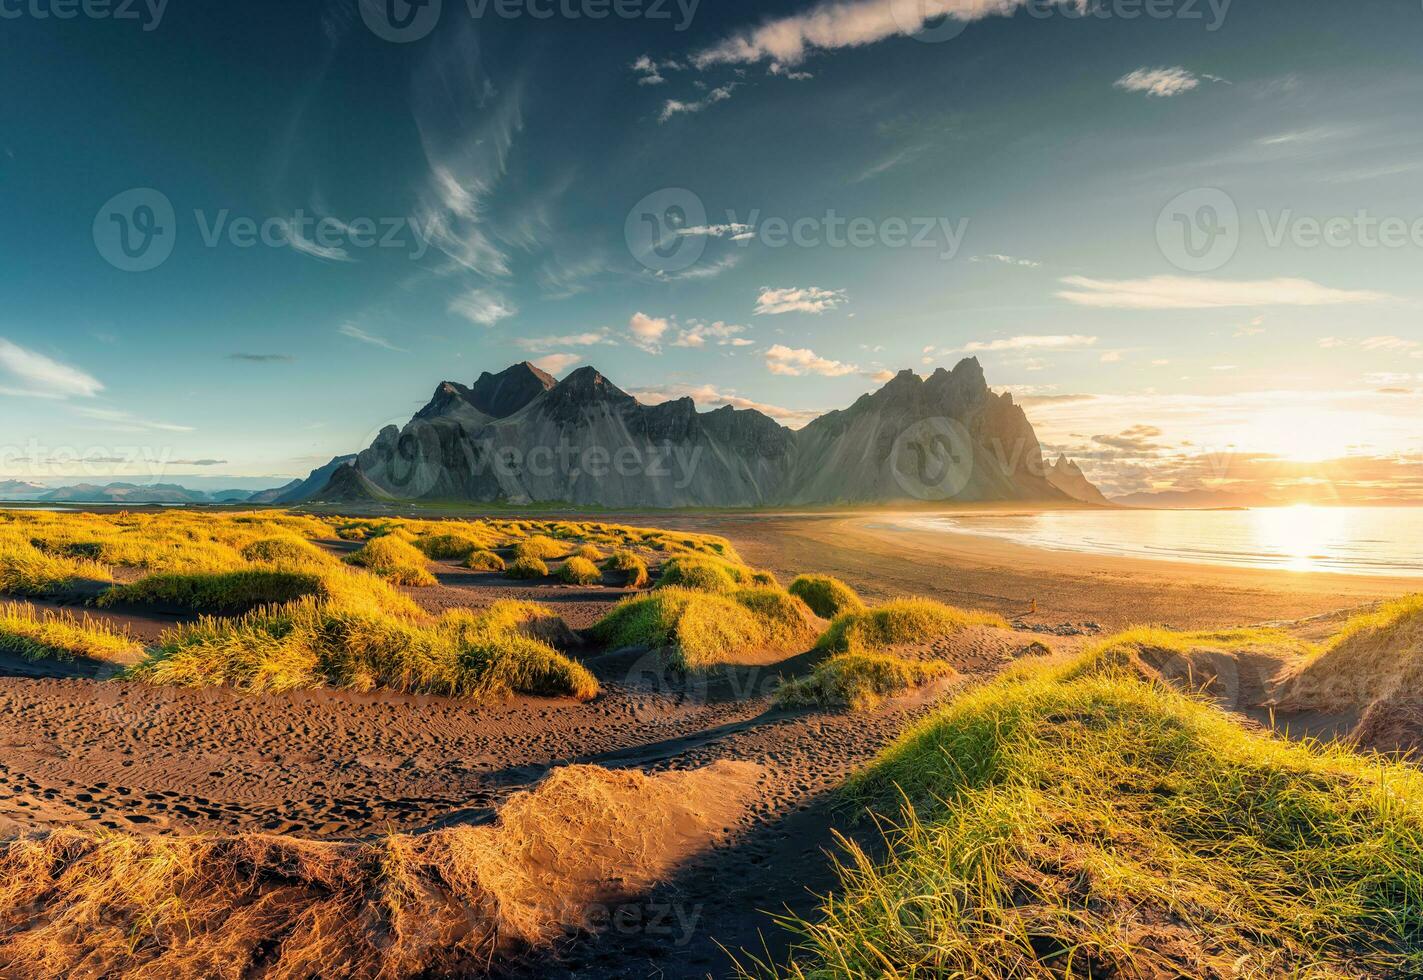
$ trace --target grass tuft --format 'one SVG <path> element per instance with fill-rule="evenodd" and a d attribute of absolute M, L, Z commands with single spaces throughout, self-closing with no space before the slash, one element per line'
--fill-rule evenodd
<path fill-rule="evenodd" d="M 868 608 L 855 591 L 842 581 L 834 577 L 821 575 L 801 575 L 793 581 L 788 591 L 802 599 L 818 617 L 832 619 L 844 613 L 862 613 Z"/>
<path fill-rule="evenodd" d="M 606 561 L 604 567 L 610 571 L 621 573 L 623 588 L 640 590 L 646 587 L 650 580 L 647 565 L 639 556 L 629 550 L 617 550 Z"/>
<path fill-rule="evenodd" d="M 558 575 L 560 580 L 568 584 L 583 585 L 599 584 L 602 580 L 602 573 L 591 560 L 575 555 L 567 560 L 560 569 Z"/>
<path fill-rule="evenodd" d="M 0 603 L 0 653 L 15 654 L 30 660 L 52 659 L 70 661 L 79 658 L 111 662 L 142 653 L 142 646 L 129 635 L 86 617 L 80 619 L 66 613 L 42 612 L 24 604 Z"/>
<path fill-rule="evenodd" d="M 426 556 L 413 545 L 393 532 L 369 539 L 360 550 L 352 554 L 347 560 L 394 584 L 419 587 L 434 586 L 438 581 L 428 568 Z"/>
<path fill-rule="evenodd" d="M 503 572 L 506 568 L 506 564 L 503 558 L 492 551 L 484 550 L 476 550 L 468 555 L 461 564 L 466 568 L 479 571 Z"/>
<path fill-rule="evenodd" d="M 838 654 L 818 664 L 810 676 L 790 681 L 779 688 L 775 696 L 776 704 L 787 707 L 848 708 L 855 711 L 871 710 L 884 698 L 899 695 L 937 679 L 955 677 L 958 673 L 951 664 L 940 660 L 919 661 L 881 654 Z"/>
<path fill-rule="evenodd" d="M 231 615 L 243 613 L 264 605 L 284 603 L 319 594 L 324 590 L 322 576 L 307 572 L 255 569 L 230 572 L 162 573 L 148 576 L 132 584 L 111 587 L 94 601 L 100 608 L 122 604 L 163 607 L 217 615 Z"/>
<path fill-rule="evenodd" d="M 896 646 L 925 643 L 972 626 L 1007 628 L 1007 622 L 998 615 L 961 610 L 926 598 L 908 598 L 890 601 L 867 611 L 844 613 L 836 617 L 817 643 L 817 648 L 834 653 L 873 652 Z"/>
<path fill-rule="evenodd" d="M 505 573 L 509 578 L 527 580 L 547 577 L 550 572 L 545 562 L 539 558 L 525 555 L 516 557 L 514 561 L 507 565 Z"/>

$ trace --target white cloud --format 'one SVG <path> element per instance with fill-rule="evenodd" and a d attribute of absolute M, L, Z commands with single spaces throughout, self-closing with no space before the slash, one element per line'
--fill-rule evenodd
<path fill-rule="evenodd" d="M 448 308 L 449 312 L 456 314 L 478 325 L 491 326 L 518 313 L 518 309 L 511 304 L 499 293 L 489 290 L 474 289 L 452 300 Z"/>
<path fill-rule="evenodd" d="M 92 397 L 104 389 L 103 384 L 85 372 L 0 338 L 0 382 L 0 394 L 25 397 L 64 399 L 72 397 Z"/>
<path fill-rule="evenodd" d="M 695 226 L 678 229 L 676 233 L 680 236 L 696 236 L 721 237 L 730 235 L 734 238 L 751 230 L 751 225 L 736 223 Z"/>
<path fill-rule="evenodd" d="M 692 61 L 701 68 L 717 64 L 746 64 L 769 60 L 782 66 L 797 65 L 813 52 L 863 46 L 896 36 L 909 36 L 920 32 L 928 22 L 944 15 L 965 23 L 996 15 L 1010 15 L 1028 0 L 859 0 L 823 2 L 799 14 L 767 20 L 757 27 L 734 34 L 695 55 Z M 1060 0 L 1072 4 L 1078 0 Z"/>
<path fill-rule="evenodd" d="M 1099 359 L 1101 363 L 1118 363 L 1122 361 L 1123 355 L 1121 351 L 1107 351 L 1102 354 Z"/>
<path fill-rule="evenodd" d="M 1419 341 L 1408 340 L 1394 336 L 1377 336 L 1364 339 L 1360 343 L 1361 349 L 1368 351 L 1382 350 L 1389 351 L 1400 351 L 1411 350 L 1422 346 Z"/>
<path fill-rule="evenodd" d="M 537 359 L 532 362 L 538 368 L 552 375 L 558 375 L 568 368 L 582 360 L 581 355 L 570 353 L 553 353 Z"/>
<path fill-rule="evenodd" d="M 659 116 L 659 123 L 665 123 L 675 115 L 697 113 L 714 104 L 729 99 L 736 86 L 736 82 L 711 89 L 704 98 L 691 102 L 673 99 L 667 99 Z"/>
<path fill-rule="evenodd" d="M 1117 88 L 1130 92 L 1141 92 L 1151 97 L 1168 98 L 1194 90 L 1200 85 L 1200 79 L 1194 73 L 1182 67 L 1177 66 L 1169 68 L 1137 69 L 1118 79 L 1114 84 Z"/>
<path fill-rule="evenodd" d="M 404 349 L 396 346 L 385 339 L 376 335 L 371 334 L 351 323 L 347 323 L 338 328 L 338 332 L 344 336 L 366 344 L 394 352 L 408 352 Z"/>
<path fill-rule="evenodd" d="M 768 69 L 769 74 L 775 76 L 781 76 L 791 80 L 798 81 L 811 79 L 815 76 L 811 72 L 793 70 L 786 67 L 778 62 L 773 62 Z"/>
<path fill-rule="evenodd" d="M 649 353 L 661 353 L 661 339 L 671 326 L 667 318 L 652 317 L 641 312 L 636 312 L 630 319 L 628 327 L 632 345 Z"/>
<path fill-rule="evenodd" d="M 789 376 L 801 376 L 807 374 L 816 374 L 828 377 L 839 377 L 860 371 L 858 366 L 821 357 L 812 350 L 806 348 L 794 349 L 778 344 L 766 351 L 765 359 L 768 370 L 773 374 Z"/>
<path fill-rule="evenodd" d="M 754 313 L 758 315 L 774 315 L 795 312 L 819 314 L 842 304 L 845 300 L 845 290 L 829 290 L 816 287 L 792 288 L 778 288 L 762 287 Z"/>
<path fill-rule="evenodd" d="M 1234 335 L 1237 338 L 1263 334 L 1265 330 L 1263 325 L 1266 318 L 1260 315 L 1249 322 L 1238 327 Z"/>
<path fill-rule="evenodd" d="M 344 248 L 337 246 L 325 246 L 303 237 L 295 221 L 288 221 L 285 226 L 285 235 L 290 246 L 297 251 L 325 260 L 333 261 L 350 262 L 355 261 Z M 322 220 L 331 221 L 335 219 L 326 218 Z M 337 224 L 344 230 L 344 225 Z"/>
<path fill-rule="evenodd" d="M 984 342 L 971 342 L 959 350 L 966 353 L 1036 350 L 1067 349 L 1094 346 L 1098 340 L 1097 336 L 1074 335 L 1024 335 Z"/>
<path fill-rule="evenodd" d="M 994 253 L 972 257 L 970 261 L 976 263 L 989 261 L 1026 268 L 1039 268 L 1043 264 L 1039 261 Z"/>
<path fill-rule="evenodd" d="M 591 346 L 601 344 L 614 344 L 615 342 L 605 330 L 568 335 L 526 338 L 517 338 L 514 343 L 523 349 L 533 351 L 546 351 L 561 347 Z"/>
<path fill-rule="evenodd" d="M 733 391 L 722 391 L 709 384 L 698 385 L 671 384 L 637 389 L 630 393 L 647 405 L 655 405 L 679 398 L 690 397 L 699 406 L 717 407 L 730 406 L 734 408 L 755 410 L 793 428 L 806 424 L 823 413 L 813 410 L 793 409 L 755 401 L 738 395 Z"/>
<path fill-rule="evenodd" d="M 675 63 L 669 62 L 661 65 L 645 54 L 635 60 L 631 66 L 632 70 L 638 74 L 637 85 L 646 86 L 663 84 L 666 80 L 661 73 L 662 68 L 676 68 Z"/>
<path fill-rule="evenodd" d="M 1133 280 L 1101 280 L 1073 275 L 1060 281 L 1071 289 L 1058 292 L 1057 296 L 1077 305 L 1099 308 L 1134 309 L 1198 309 L 1276 306 L 1317 306 L 1381 302 L 1391 298 L 1386 294 L 1370 291 L 1332 289 L 1304 279 L 1282 279 L 1250 281 L 1234 281 L 1165 276 Z"/>
<path fill-rule="evenodd" d="M 883 384 L 893 380 L 896 375 L 894 371 L 888 369 L 871 372 L 862 372 L 863 376 L 878 383 Z"/>
<path fill-rule="evenodd" d="M 1335 349 L 1348 346 L 1349 342 L 1343 339 L 1330 336 L 1330 337 L 1319 338 L 1318 346 L 1323 349 Z"/>
<path fill-rule="evenodd" d="M 718 346 L 749 346 L 753 341 L 739 336 L 748 330 L 745 326 L 718 321 L 708 324 L 697 321 L 691 321 L 687 328 L 680 330 L 678 337 L 670 344 L 676 347 L 699 348 L 705 347 L 709 341 Z"/>

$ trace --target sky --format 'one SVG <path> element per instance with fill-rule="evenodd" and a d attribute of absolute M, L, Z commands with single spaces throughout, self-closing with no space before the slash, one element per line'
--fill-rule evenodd
<path fill-rule="evenodd" d="M 588 363 L 648 402 L 690 394 L 703 407 L 756 407 L 793 426 L 852 402 L 904 367 L 924 373 L 976 355 L 993 387 L 1022 402 L 1048 451 L 1072 454 L 1107 491 L 1314 488 L 1342 500 L 1423 499 L 1423 194 L 1422 7 L 1393 1 L 1104 0 L 1086 7 L 1047 0 L 728 0 L 349 0 L 200 4 L 178 0 L 2 0 L 0 129 L 0 284 L 0 478 L 268 486 L 368 444 L 385 424 L 405 422 L 442 379 L 464 382 L 527 358 L 559 375 Z"/>

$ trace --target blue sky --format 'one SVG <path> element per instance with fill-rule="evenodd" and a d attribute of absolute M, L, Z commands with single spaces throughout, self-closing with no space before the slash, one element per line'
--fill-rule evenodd
<path fill-rule="evenodd" d="M 648 400 L 691 393 L 702 405 L 758 405 L 790 424 L 850 402 L 896 369 L 931 370 L 975 353 L 993 385 L 1022 397 L 1046 444 L 1082 457 L 1091 475 L 1120 490 L 1264 480 L 1279 461 L 1354 460 L 1349 480 L 1423 488 L 1423 347 L 1417 270 L 1423 257 L 1423 71 L 1417 67 L 1423 8 L 1398 2 L 1241 2 L 1109 0 L 1086 12 L 1041 0 L 886 0 L 704 4 L 622 0 L 631 17 L 565 17 L 609 8 L 595 0 L 505 0 L 502 9 L 458 0 L 411 11 L 416 34 L 399 44 L 381 36 L 380 2 L 133 5 L 130 17 L 57 17 L 55 0 L 3 4 L 7 101 L 0 117 L 4 310 L 0 314 L 0 408 L 8 425 L 0 476 L 261 479 L 295 475 L 409 417 L 442 378 L 463 381 L 529 357 L 560 373 L 588 362 Z M 1225 454 L 1244 460 L 1228 475 L 1202 469 Z"/>

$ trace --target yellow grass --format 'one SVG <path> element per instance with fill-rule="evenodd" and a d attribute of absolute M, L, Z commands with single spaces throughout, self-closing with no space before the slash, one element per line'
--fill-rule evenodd
<path fill-rule="evenodd" d="M 955 677 L 958 673 L 950 663 L 940 660 L 911 660 L 890 655 L 854 653 L 836 655 L 818 664 L 810 676 L 793 680 L 779 687 L 775 696 L 776 703 L 789 707 L 807 706 L 829 708 L 848 708 L 855 711 L 871 710 L 886 697 L 900 695 L 934 680 Z"/>
<path fill-rule="evenodd" d="M 789 591 L 803 600 L 821 618 L 832 619 L 844 613 L 857 613 L 865 611 L 867 607 L 855 591 L 842 581 L 834 577 L 822 575 L 800 575 L 792 582 Z"/>
<path fill-rule="evenodd" d="M 0 603 L 0 652 L 19 655 L 30 660 L 56 659 L 66 661 L 81 658 L 113 662 L 141 653 L 142 646 L 128 634 L 88 617 L 79 618 L 70 614 L 36 610 L 27 604 Z"/>
<path fill-rule="evenodd" d="M 926 598 L 905 598 L 891 601 L 863 612 L 848 612 L 836 617 L 817 643 L 817 647 L 834 653 L 855 652 L 875 652 L 896 646 L 926 643 L 972 626 L 1007 628 L 1006 621 L 994 614 L 961 610 Z"/>
<path fill-rule="evenodd" d="M 566 561 L 560 569 L 558 574 L 561 581 L 569 584 L 586 585 L 599 584 L 602 579 L 602 573 L 592 561 L 579 555 L 575 555 Z"/>
<path fill-rule="evenodd" d="M 394 584 L 419 587 L 434 586 L 438 581 L 429 570 L 425 555 L 411 544 L 394 533 L 370 539 L 359 551 L 349 556 L 347 560 Z"/>

